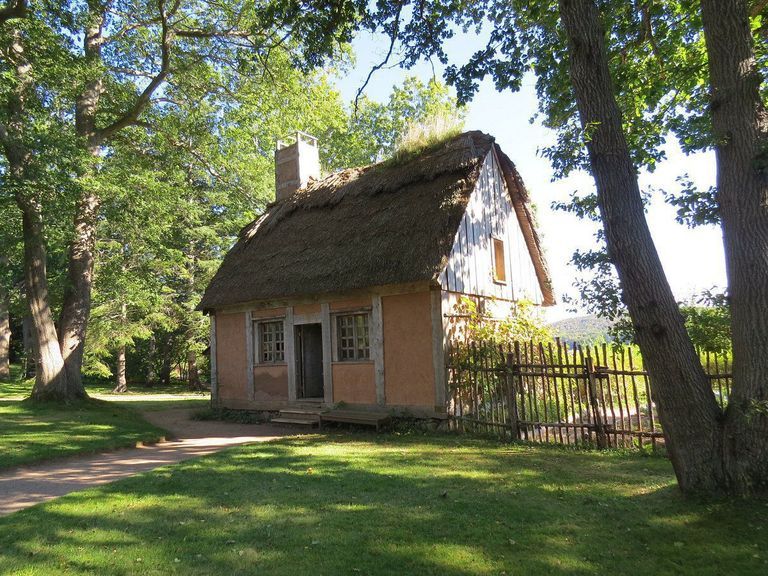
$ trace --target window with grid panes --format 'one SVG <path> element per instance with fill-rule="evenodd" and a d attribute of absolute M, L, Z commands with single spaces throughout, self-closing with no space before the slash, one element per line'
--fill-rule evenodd
<path fill-rule="evenodd" d="M 276 363 L 285 361 L 285 351 L 284 330 L 283 321 L 270 321 L 257 323 L 258 329 L 259 363 Z"/>
<path fill-rule="evenodd" d="M 369 317 L 368 313 L 337 316 L 337 336 L 338 360 L 343 361 L 366 360 L 370 359 L 370 348 Z"/>

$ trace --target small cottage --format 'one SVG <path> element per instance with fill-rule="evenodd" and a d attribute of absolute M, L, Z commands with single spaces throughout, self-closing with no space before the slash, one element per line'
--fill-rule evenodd
<path fill-rule="evenodd" d="M 445 347 L 449 333 L 457 328 L 456 304 L 465 295 L 487 309 L 503 315 L 516 300 L 526 298 L 544 306 L 554 304 L 552 285 L 525 187 L 514 165 L 489 135 L 477 131 L 464 133 L 412 157 L 334 173 L 321 179 L 316 139 L 300 133 L 291 145 L 279 145 L 276 154 L 276 199 L 259 219 L 245 227 L 208 287 L 199 307 L 211 316 L 212 398 L 222 408 L 277 410 L 293 406 L 347 406 L 362 410 L 406 410 L 412 414 L 437 415 L 446 410 Z"/>

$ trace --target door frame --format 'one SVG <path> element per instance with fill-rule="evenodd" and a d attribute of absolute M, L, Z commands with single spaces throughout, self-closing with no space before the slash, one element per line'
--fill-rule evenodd
<path fill-rule="evenodd" d="M 333 395 L 331 343 L 331 319 L 329 302 L 320 303 L 320 313 L 294 314 L 294 306 L 288 306 L 286 310 L 286 323 L 285 327 L 286 341 L 286 357 L 288 368 L 288 402 L 298 402 L 298 380 L 296 372 L 296 365 L 295 326 L 303 324 L 320 323 L 322 327 L 324 403 L 325 407 L 333 405 Z"/>
<path fill-rule="evenodd" d="M 323 338 L 322 322 L 303 322 L 294 325 L 295 355 L 296 395 L 298 400 L 315 400 L 320 399 L 324 400 L 325 396 L 325 374 L 324 363 L 325 355 Z M 320 335 L 319 343 L 320 367 L 320 377 L 322 382 L 323 392 L 323 396 L 315 396 L 307 397 L 306 388 L 304 358 L 304 345 L 303 329 L 308 326 L 315 326 L 319 327 Z"/>

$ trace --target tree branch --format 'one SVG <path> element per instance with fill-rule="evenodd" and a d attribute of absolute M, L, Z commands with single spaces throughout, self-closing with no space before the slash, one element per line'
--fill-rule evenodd
<path fill-rule="evenodd" d="M 158 0 L 158 6 L 161 16 L 161 64 L 160 69 L 138 97 L 132 108 L 111 124 L 101 129 L 98 133 L 100 140 L 106 140 L 116 132 L 126 127 L 136 124 L 140 115 L 149 104 L 154 93 L 165 80 L 170 72 L 170 64 L 172 37 L 173 35 L 169 25 L 169 13 L 165 11 L 165 0 Z M 175 12 L 179 4 L 177 0 L 172 8 L 171 13 Z"/>
<path fill-rule="evenodd" d="M 11 19 L 16 19 L 25 18 L 28 12 L 27 0 L 9 0 L 8 5 L 4 8 L 0 9 L 0 25 Z"/>
<path fill-rule="evenodd" d="M 359 100 L 365 89 L 369 83 L 374 73 L 379 70 L 387 64 L 392 55 L 398 35 L 400 23 L 400 19 L 402 7 L 402 3 L 399 3 L 397 8 L 390 35 L 390 43 L 387 54 L 381 62 L 371 68 L 363 84 L 357 91 L 354 102 L 354 116 L 357 117 Z"/>
<path fill-rule="evenodd" d="M 768 8 L 768 0 L 754 0 L 754 2 L 749 10 L 750 17 L 755 17 L 761 15 L 766 8 Z"/>
<path fill-rule="evenodd" d="M 202 39 L 209 38 L 220 38 L 229 37 L 246 38 L 252 35 L 249 31 L 232 29 L 220 31 L 215 31 L 200 29 L 183 29 L 181 30 L 176 30 L 175 35 L 179 37 Z"/>

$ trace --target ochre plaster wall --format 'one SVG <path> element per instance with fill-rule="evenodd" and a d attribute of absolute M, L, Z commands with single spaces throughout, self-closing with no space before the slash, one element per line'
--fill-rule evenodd
<path fill-rule="evenodd" d="M 234 313 L 230 314 L 216 313 L 216 334 L 217 344 L 216 349 L 219 395 L 220 400 L 225 401 L 229 399 L 244 400 L 248 399 L 247 382 L 246 327 L 245 313 Z"/>
<path fill-rule="evenodd" d="M 288 400 L 288 372 L 286 364 L 276 364 L 274 365 L 256 365 L 254 368 L 254 400 Z"/>
<path fill-rule="evenodd" d="M 374 366 L 372 362 L 351 363 L 347 362 L 337 362 L 332 364 L 333 394 L 333 401 L 354 404 L 376 404 L 376 396 Z"/>
<path fill-rule="evenodd" d="M 285 316 L 286 310 L 283 306 L 279 308 L 273 308 L 254 310 L 250 313 L 253 320 L 264 318 L 279 318 Z"/>
<path fill-rule="evenodd" d="M 297 316 L 316 314 L 319 314 L 321 311 L 321 303 L 312 303 L 310 304 L 298 304 L 293 307 L 294 317 Z"/>
<path fill-rule="evenodd" d="M 435 391 L 432 346 L 431 307 L 430 291 L 382 297 L 382 304 L 384 347 L 384 371 L 386 404 L 391 405 L 404 406 L 435 407 Z"/>
<path fill-rule="evenodd" d="M 333 301 L 329 304 L 331 311 L 351 310 L 368 307 L 372 306 L 372 298 L 369 296 L 363 296 L 349 299 Z"/>
<path fill-rule="evenodd" d="M 258 401 L 287 400 L 288 396 L 288 373 L 286 364 L 264 365 L 256 364 L 253 368 L 254 379 L 253 384 L 254 388 L 253 399 Z M 274 318 L 279 319 L 284 317 L 286 313 L 286 308 L 281 307 L 277 308 L 261 309 L 250 312 L 253 320 Z M 257 334 L 253 333 L 254 347 L 258 350 Z"/>

